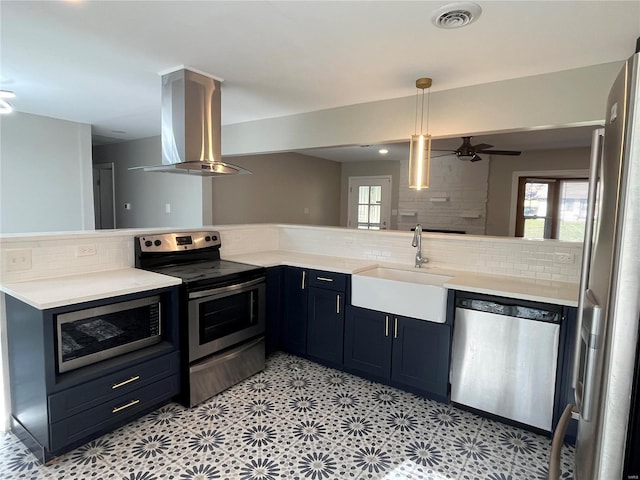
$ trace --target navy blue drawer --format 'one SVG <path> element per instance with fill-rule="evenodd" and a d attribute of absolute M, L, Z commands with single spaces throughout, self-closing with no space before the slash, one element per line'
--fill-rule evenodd
<path fill-rule="evenodd" d="M 318 287 L 343 292 L 345 291 L 347 280 L 347 274 L 314 270 L 309 270 L 308 273 L 309 277 L 308 284 L 311 287 Z"/>
<path fill-rule="evenodd" d="M 179 373 L 179 352 L 176 351 L 132 366 L 120 371 L 48 396 L 49 419 L 50 423 L 59 421 L 93 407 L 104 403 L 159 380 Z"/>
<path fill-rule="evenodd" d="M 156 382 L 152 383 L 110 400 L 105 403 L 63 420 L 50 424 L 50 435 L 51 445 L 50 450 L 55 451 L 63 448 L 68 445 L 74 444 L 95 437 L 97 433 L 107 431 L 132 419 L 144 411 L 163 404 L 179 392 L 179 375 L 174 375 Z"/>

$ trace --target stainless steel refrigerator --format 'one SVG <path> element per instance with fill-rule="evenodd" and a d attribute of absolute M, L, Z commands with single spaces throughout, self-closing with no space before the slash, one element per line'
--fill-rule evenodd
<path fill-rule="evenodd" d="M 575 480 L 595 480 L 640 479 L 640 363 L 639 359 L 640 293 L 640 53 L 636 52 L 624 65 L 613 85 L 608 98 L 605 127 L 594 132 L 591 160 L 591 179 L 589 193 L 589 210 L 585 238 L 578 314 L 573 384 L 576 394 L 576 405 L 567 407 L 554 437 L 550 479 L 554 476 L 554 463 L 564 435 L 562 431 L 571 415 L 578 420 L 575 463 Z"/>

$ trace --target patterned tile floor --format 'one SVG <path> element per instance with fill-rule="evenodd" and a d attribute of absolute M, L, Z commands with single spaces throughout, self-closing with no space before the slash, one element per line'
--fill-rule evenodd
<path fill-rule="evenodd" d="M 277 353 L 268 359 L 266 370 L 196 407 L 188 409 L 173 403 L 69 453 L 48 467 L 40 466 L 35 459 L 11 433 L 0 434 L 0 476 L 3 480 L 20 479 L 214 480 L 219 479 L 261 480 L 400 479 L 461 480 L 546 480 L 550 443 L 549 439 L 391 388 L 336 371 L 287 354 Z M 562 457 L 563 479 L 572 479 L 573 449 L 565 446 Z"/>

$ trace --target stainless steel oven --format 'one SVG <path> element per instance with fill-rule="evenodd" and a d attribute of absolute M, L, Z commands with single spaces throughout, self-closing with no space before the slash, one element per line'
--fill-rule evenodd
<path fill-rule="evenodd" d="M 257 266 L 222 260 L 219 252 L 221 244 L 219 233 L 215 231 L 201 231 L 136 237 L 135 243 L 136 267 L 181 278 L 181 315 L 180 320 L 182 385 L 181 400 L 187 407 L 196 405 L 225 389 L 264 369 L 265 361 L 264 333 L 265 329 L 265 268 Z"/>
<path fill-rule="evenodd" d="M 189 360 L 193 361 L 223 350 L 238 343 L 264 333 L 265 329 L 265 278 L 261 277 L 256 279 L 245 282 L 222 287 L 190 292 L 188 296 L 188 320 Z"/>
<path fill-rule="evenodd" d="M 62 373 L 161 342 L 161 311 L 160 296 L 153 296 L 60 314 L 55 317 L 58 373 Z"/>

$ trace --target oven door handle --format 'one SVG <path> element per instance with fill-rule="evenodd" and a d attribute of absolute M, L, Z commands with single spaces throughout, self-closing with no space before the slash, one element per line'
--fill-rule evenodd
<path fill-rule="evenodd" d="M 213 295 L 236 291 L 239 290 L 263 283 L 265 281 L 265 277 L 260 277 L 260 278 L 238 284 L 235 284 L 223 287 L 217 288 L 202 291 L 190 292 L 188 298 L 191 299 L 196 299 Z"/>

